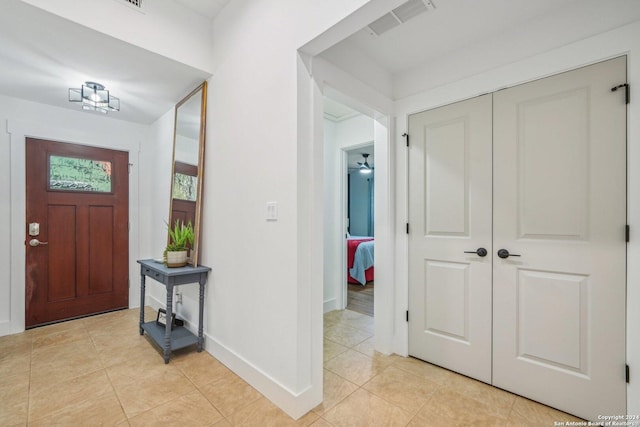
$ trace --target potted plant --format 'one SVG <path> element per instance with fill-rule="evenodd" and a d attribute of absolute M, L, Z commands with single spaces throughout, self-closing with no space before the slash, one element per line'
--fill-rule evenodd
<path fill-rule="evenodd" d="M 187 256 L 188 248 L 193 245 L 195 235 L 192 224 L 190 221 L 186 224 L 177 219 L 173 227 L 167 225 L 169 233 L 169 242 L 166 247 L 165 254 L 165 262 L 168 267 L 184 267 L 187 263 Z"/>

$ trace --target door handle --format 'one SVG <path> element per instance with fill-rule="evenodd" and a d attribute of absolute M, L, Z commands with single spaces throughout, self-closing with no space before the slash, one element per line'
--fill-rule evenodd
<path fill-rule="evenodd" d="M 522 255 L 517 254 L 513 254 L 509 253 L 509 251 L 505 249 L 499 249 L 497 253 L 498 257 L 505 259 L 510 257 L 519 257 Z"/>
<path fill-rule="evenodd" d="M 476 254 L 481 257 L 485 257 L 488 253 L 486 249 L 481 247 L 474 251 L 464 251 L 464 253 L 475 254 Z"/>
<path fill-rule="evenodd" d="M 34 238 L 29 241 L 29 245 L 33 247 L 35 247 L 41 245 L 48 245 L 48 242 L 41 242 L 37 239 Z"/>

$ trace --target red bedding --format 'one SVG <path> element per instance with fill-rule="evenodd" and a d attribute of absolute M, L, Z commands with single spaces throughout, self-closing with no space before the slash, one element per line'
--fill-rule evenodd
<path fill-rule="evenodd" d="M 355 252 L 359 244 L 362 242 L 374 240 L 373 238 L 367 238 L 363 239 L 359 239 L 347 240 L 347 277 L 348 283 L 358 284 L 362 285 L 357 280 L 351 277 L 349 273 L 349 269 L 353 267 L 353 264 Z M 374 281 L 374 270 L 375 266 L 365 270 L 365 277 L 367 282 Z"/>

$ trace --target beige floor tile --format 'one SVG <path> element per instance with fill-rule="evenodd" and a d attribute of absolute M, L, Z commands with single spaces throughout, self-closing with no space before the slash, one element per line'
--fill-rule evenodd
<path fill-rule="evenodd" d="M 4 373 L 0 378 L 0 426 L 25 425 L 27 421 L 28 412 L 29 372 L 12 372 Z"/>
<path fill-rule="evenodd" d="M 221 412 L 223 416 L 228 417 L 237 411 L 262 397 L 260 393 L 232 372 L 230 371 L 220 378 L 201 387 L 200 390 L 205 397 Z"/>
<path fill-rule="evenodd" d="M 363 389 L 359 389 L 324 415 L 323 418 L 334 426 L 339 427 L 344 426 L 355 427 L 394 426 L 406 426 L 412 417 L 406 412 L 386 401 Z"/>
<path fill-rule="evenodd" d="M 328 361 L 325 365 L 326 369 L 360 386 L 384 370 L 389 365 L 377 361 L 371 358 L 353 350 L 349 350 Z"/>
<path fill-rule="evenodd" d="M 355 346 L 352 349 L 368 356 L 379 362 L 389 365 L 393 363 L 397 360 L 403 359 L 402 357 L 395 354 L 386 355 L 376 351 L 375 348 L 375 337 L 372 337 Z"/>
<path fill-rule="evenodd" d="M 507 419 L 497 417 L 492 414 L 491 408 L 478 401 L 454 392 L 448 389 L 442 388 L 435 392 L 431 398 L 422 407 L 409 425 L 413 427 L 422 426 L 481 426 L 485 427 L 500 426 L 506 426 Z"/>
<path fill-rule="evenodd" d="M 132 427 L 140 426 L 144 427 L 154 425 L 185 426 L 209 426 L 214 424 L 223 419 L 223 417 L 203 395 L 198 391 L 196 391 L 165 403 L 132 418 L 128 421 Z"/>
<path fill-rule="evenodd" d="M 372 335 L 374 335 L 375 331 L 374 324 L 374 318 L 366 315 L 362 315 L 361 317 L 347 318 L 341 322 L 344 323 L 355 328 L 363 330 Z"/>
<path fill-rule="evenodd" d="M 0 378 L 2 378 L 13 373 L 20 372 L 25 373 L 29 373 L 31 368 L 31 350 L 26 350 L 24 351 L 16 351 L 12 353 L 8 352 L 0 356 Z"/>
<path fill-rule="evenodd" d="M 19 333 L 0 337 L 0 363 L 2 362 L 3 358 L 12 356 L 18 353 L 31 353 L 33 338 L 25 333 Z"/>
<path fill-rule="evenodd" d="M 223 418 L 223 419 L 214 424 L 213 427 L 232 427 L 232 424 L 225 418 Z"/>
<path fill-rule="evenodd" d="M 504 419 L 508 418 L 509 414 L 517 396 L 513 394 L 492 386 L 470 378 L 460 375 L 451 375 L 444 387 L 457 393 L 480 402 L 486 406 L 491 414 Z"/>
<path fill-rule="evenodd" d="M 411 357 L 399 357 L 394 361 L 393 366 L 406 371 L 423 378 L 440 384 L 444 384 L 453 376 L 457 374 L 442 368 Z"/>
<path fill-rule="evenodd" d="M 311 413 L 305 415 L 297 421 L 293 419 L 267 399 L 263 397 L 238 410 L 230 417 L 230 421 L 233 426 L 252 427 L 268 427 L 307 426 L 318 419 L 318 415 Z"/>
<path fill-rule="evenodd" d="M 91 340 L 88 338 L 83 340 L 62 344 L 46 346 L 33 351 L 31 363 L 31 387 L 36 389 L 49 384 L 66 380 L 102 369 L 102 365 L 99 359 Z"/>
<path fill-rule="evenodd" d="M 29 422 L 45 419 L 53 419 L 66 413 L 73 413 L 73 407 L 91 408 L 103 398 L 108 399 L 115 396 L 113 388 L 104 370 L 100 370 L 60 382 L 43 384 L 39 389 L 30 388 L 29 411 Z"/>
<path fill-rule="evenodd" d="M 46 427 L 53 426 L 113 426 L 127 421 L 119 401 L 114 392 L 106 395 L 95 398 L 87 398 L 66 406 L 42 418 L 33 421 L 29 420 L 29 426 L 37 427 L 38 426 Z"/>
<path fill-rule="evenodd" d="M 584 420 L 528 399 L 516 395 L 509 419 L 509 421 L 515 425 L 531 426 L 538 425 L 549 425 L 553 426 L 556 421 L 562 422 L 569 421 L 579 422 Z"/>
<path fill-rule="evenodd" d="M 322 418 L 320 418 L 317 420 L 312 424 L 310 425 L 313 427 L 332 427 L 333 425 L 324 419 Z"/>
<path fill-rule="evenodd" d="M 37 327 L 29 330 L 25 331 L 25 334 L 35 340 L 44 336 L 52 334 L 57 334 L 62 332 L 69 331 L 77 329 L 85 329 L 83 319 L 74 319 L 76 320 L 71 320 L 44 326 Z"/>
<path fill-rule="evenodd" d="M 80 341 L 86 341 L 90 336 L 85 328 L 76 327 L 78 328 L 70 328 L 38 336 L 33 339 L 33 351 L 37 352 L 46 347 L 50 346 L 70 343 Z"/>
<path fill-rule="evenodd" d="M 193 351 L 181 357 L 172 358 L 170 363 L 177 367 L 188 378 L 198 387 L 203 386 L 220 378 L 230 373 L 230 370 L 211 355 L 205 351 L 198 353 Z"/>
<path fill-rule="evenodd" d="M 350 348 L 372 337 L 372 334 L 360 329 L 355 328 L 344 323 L 338 323 L 325 329 L 324 338 Z"/>
<path fill-rule="evenodd" d="M 99 358 L 104 367 L 112 366 L 130 361 L 134 361 L 139 364 L 156 363 L 165 363 L 156 345 L 146 336 L 141 336 L 135 331 L 131 331 L 127 335 L 114 337 L 112 336 L 91 334 L 91 338 Z"/>
<path fill-rule="evenodd" d="M 324 328 L 335 325 L 335 324 L 357 319 L 362 317 L 366 315 L 364 315 L 350 310 L 335 310 L 324 314 Z"/>
<path fill-rule="evenodd" d="M 363 388 L 367 390 L 413 415 L 430 399 L 432 395 L 441 385 L 424 379 L 402 370 L 395 367 L 391 366 L 365 384 Z"/>
<path fill-rule="evenodd" d="M 349 348 L 340 344 L 339 344 L 327 339 L 324 339 L 323 344 L 323 361 L 326 362 L 336 356 L 346 351 Z"/>
<path fill-rule="evenodd" d="M 325 369 L 324 371 L 323 388 L 323 402 L 315 408 L 313 411 L 321 415 L 328 411 L 352 393 L 358 389 L 358 386 L 339 376 Z"/>
<path fill-rule="evenodd" d="M 168 372 L 174 374 L 178 374 L 182 375 L 178 369 L 173 364 L 165 364 L 163 359 L 149 346 L 144 347 L 153 350 L 150 357 L 142 362 L 138 359 L 133 357 L 128 358 L 120 363 L 112 365 L 106 368 L 108 374 L 111 381 L 115 388 L 121 387 L 133 383 L 147 381 L 164 375 Z M 140 368 L 144 365 L 144 369 Z"/>
<path fill-rule="evenodd" d="M 165 365 L 160 357 L 161 364 L 138 364 L 133 361 L 108 367 L 107 372 L 125 412 L 128 418 L 132 417 L 167 402 L 196 391 L 195 387 L 178 369 L 171 365 Z"/>

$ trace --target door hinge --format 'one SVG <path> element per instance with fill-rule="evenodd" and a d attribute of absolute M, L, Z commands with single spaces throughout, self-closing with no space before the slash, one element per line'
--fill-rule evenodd
<path fill-rule="evenodd" d="M 628 364 L 626 365 L 625 366 L 625 373 L 626 383 L 629 383 L 630 381 L 630 369 Z"/>
<path fill-rule="evenodd" d="M 409 147 L 409 134 L 407 133 L 403 133 L 402 135 L 406 140 L 406 146 Z"/>
<path fill-rule="evenodd" d="M 409 223 L 406 223 L 406 234 L 409 234 Z"/>
<path fill-rule="evenodd" d="M 409 312 L 407 309 L 406 314 L 406 320 L 408 323 L 409 319 Z"/>
<path fill-rule="evenodd" d="M 619 89 L 624 88 L 625 90 L 625 103 L 628 104 L 630 103 L 630 85 L 627 83 L 623 83 L 625 84 L 621 84 L 610 89 L 613 93 Z"/>
<path fill-rule="evenodd" d="M 627 225 L 625 227 L 625 238 L 626 242 L 629 242 L 630 240 L 630 227 L 631 226 Z"/>

